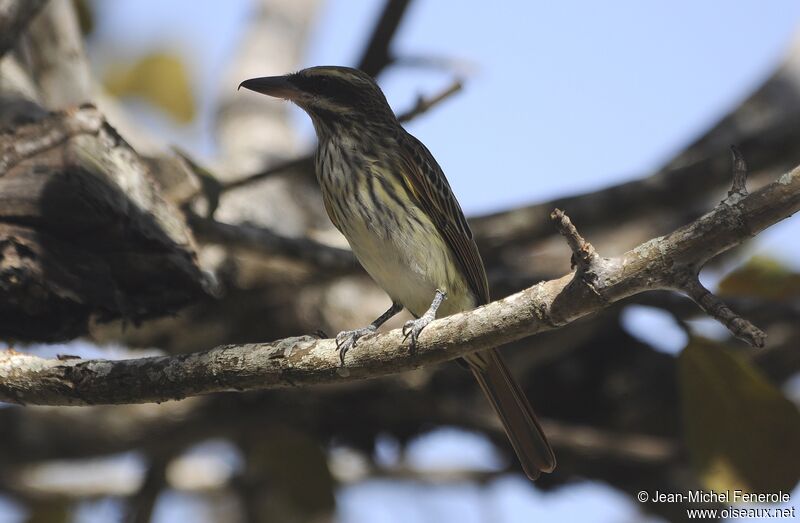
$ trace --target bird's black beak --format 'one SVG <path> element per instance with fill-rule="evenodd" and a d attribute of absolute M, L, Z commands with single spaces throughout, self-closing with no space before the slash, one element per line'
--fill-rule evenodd
<path fill-rule="evenodd" d="M 297 100 L 302 93 L 302 91 L 292 84 L 286 76 L 274 76 L 272 77 L 264 77 L 249 79 L 242 82 L 239 86 L 239 89 L 243 87 L 249 90 L 270 96 L 290 100 Z"/>

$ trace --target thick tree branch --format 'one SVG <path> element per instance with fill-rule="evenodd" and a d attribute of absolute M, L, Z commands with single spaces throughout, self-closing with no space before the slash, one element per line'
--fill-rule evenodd
<path fill-rule="evenodd" d="M 202 296 L 210 279 L 200 270 L 195 256 L 193 239 L 178 210 L 162 199 L 145 163 L 92 106 L 44 115 L 40 120 L 0 134 L 0 335 L 7 339 L 34 341 L 60 341 L 86 333 L 91 317 L 100 321 L 118 318 L 135 320 L 166 314 Z"/>
<path fill-rule="evenodd" d="M 8 350 L 0 361 L 0 400 L 19 403 L 66 405 L 160 401 L 225 390 L 247 390 L 348 381 L 399 372 L 454 359 L 474 351 L 490 348 L 567 324 L 631 295 L 650 290 L 670 289 L 693 293 L 693 288 L 684 288 L 687 271 L 696 274 L 708 260 L 800 210 L 800 166 L 765 187 L 734 202 L 727 199 L 706 215 L 666 236 L 650 240 L 619 257 L 597 260 L 591 283 L 578 273 L 547 281 L 477 309 L 437 320 L 424 331 L 415 354 L 409 354 L 400 329 L 364 338 L 340 368 L 334 340 L 305 336 L 279 340 L 271 343 L 225 346 L 194 354 L 117 361 L 95 360 L 48 360 Z"/>

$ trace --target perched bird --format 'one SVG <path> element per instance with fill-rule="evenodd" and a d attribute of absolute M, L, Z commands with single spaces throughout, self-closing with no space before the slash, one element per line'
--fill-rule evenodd
<path fill-rule="evenodd" d="M 476 307 L 489 302 L 489 291 L 484 267 L 470 228 L 442 170 L 428 149 L 400 125 L 380 88 L 370 76 L 356 69 L 332 66 L 311 67 L 289 75 L 248 79 L 240 87 L 293 102 L 305 111 L 312 120 L 319 141 L 315 159 L 316 173 L 328 215 L 336 227 L 345 236 L 358 260 L 370 275 L 392 298 L 392 306 L 369 326 L 340 333 L 336 339 L 342 361 L 347 351 L 356 345 L 358 339 L 373 332 L 405 307 L 416 319 L 405 323 L 403 330 L 413 349 L 421 332 L 437 315 L 444 316 Z M 499 417 L 527 476 L 533 480 L 542 472 L 551 472 L 556 464 L 554 455 L 526 398 L 496 350 L 488 350 L 463 357 Z"/>

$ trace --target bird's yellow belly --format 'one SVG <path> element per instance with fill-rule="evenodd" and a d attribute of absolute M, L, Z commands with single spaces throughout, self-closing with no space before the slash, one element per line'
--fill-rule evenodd
<path fill-rule="evenodd" d="M 340 220 L 339 224 L 356 257 L 375 282 L 389 294 L 393 301 L 400 303 L 415 316 L 420 316 L 429 308 L 437 289 L 447 293 L 447 298 L 441 306 L 437 316 L 441 317 L 474 307 L 475 300 L 458 267 L 451 251 L 430 219 L 417 207 L 392 210 L 400 219 L 388 227 L 383 226 L 373 213 L 386 212 L 386 209 L 372 209 L 370 216 L 375 219 L 366 222 L 353 213 L 349 219 Z M 414 213 L 414 219 L 407 213 Z"/>
<path fill-rule="evenodd" d="M 393 175 L 389 165 L 375 161 L 367 161 L 354 170 L 346 161 L 335 161 L 348 155 L 352 158 L 359 145 L 340 136 L 344 143 L 338 145 L 331 142 L 321 142 L 317 158 L 317 175 L 329 215 L 348 241 L 356 257 L 375 282 L 387 292 L 394 302 L 401 304 L 415 316 L 421 316 L 430 307 L 437 289 L 446 293 L 447 297 L 439 309 L 439 317 L 475 307 L 475 299 L 450 249 L 427 214 L 415 204 L 398 177 Z"/>

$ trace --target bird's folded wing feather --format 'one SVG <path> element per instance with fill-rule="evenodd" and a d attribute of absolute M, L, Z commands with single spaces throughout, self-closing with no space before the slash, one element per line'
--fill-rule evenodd
<path fill-rule="evenodd" d="M 417 200 L 418 206 L 429 216 L 452 251 L 479 305 L 489 302 L 489 293 L 486 275 L 482 260 L 462 210 L 442 170 L 430 152 L 419 140 L 405 132 L 401 138 L 400 159 L 403 164 L 402 174 L 403 181 L 410 195 Z"/>

